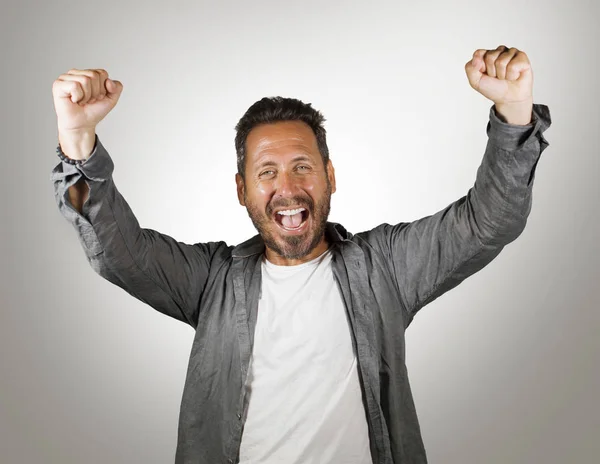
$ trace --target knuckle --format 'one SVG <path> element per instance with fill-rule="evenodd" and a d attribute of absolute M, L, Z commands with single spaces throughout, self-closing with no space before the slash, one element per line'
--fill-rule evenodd
<path fill-rule="evenodd" d="M 53 89 L 58 88 L 64 87 L 66 81 L 64 81 L 60 79 L 56 79 L 53 83 L 52 86 Z"/>

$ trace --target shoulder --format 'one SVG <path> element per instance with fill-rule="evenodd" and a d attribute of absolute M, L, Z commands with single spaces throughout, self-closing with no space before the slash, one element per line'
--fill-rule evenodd
<path fill-rule="evenodd" d="M 332 223 L 328 223 L 326 232 L 328 240 L 333 243 L 338 243 L 343 246 L 353 247 L 357 246 L 364 249 L 381 249 L 381 245 L 386 241 L 391 226 L 388 224 L 381 224 L 371 229 L 356 233 L 351 233 L 342 225 L 338 223 Z"/>

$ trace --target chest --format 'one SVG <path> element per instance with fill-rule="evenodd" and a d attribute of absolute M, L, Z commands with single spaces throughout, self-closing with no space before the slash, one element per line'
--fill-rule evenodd
<path fill-rule="evenodd" d="M 331 369 L 331 360 L 336 358 L 338 366 L 352 363 L 353 357 L 351 330 L 343 300 L 330 267 L 326 266 L 319 266 L 293 271 L 272 273 L 267 270 L 263 272 L 254 337 L 253 357 L 256 368 L 281 368 L 292 363 L 299 365 L 309 363 L 316 368 Z"/>

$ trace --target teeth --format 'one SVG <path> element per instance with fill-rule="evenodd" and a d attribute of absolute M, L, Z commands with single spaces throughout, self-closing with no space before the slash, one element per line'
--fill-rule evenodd
<path fill-rule="evenodd" d="M 297 209 L 280 211 L 276 214 L 291 216 L 289 215 L 294 215 L 299 213 L 305 211 L 305 208 L 299 208 Z"/>

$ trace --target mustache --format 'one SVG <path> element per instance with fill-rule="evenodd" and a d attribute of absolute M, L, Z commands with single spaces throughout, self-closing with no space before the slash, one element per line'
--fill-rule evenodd
<path fill-rule="evenodd" d="M 284 199 L 280 199 L 274 200 L 267 206 L 266 210 L 267 216 L 273 216 L 275 208 L 284 208 L 298 205 L 305 208 L 313 215 L 314 209 L 314 202 L 311 198 L 307 196 L 308 197 L 297 197 Z"/>

